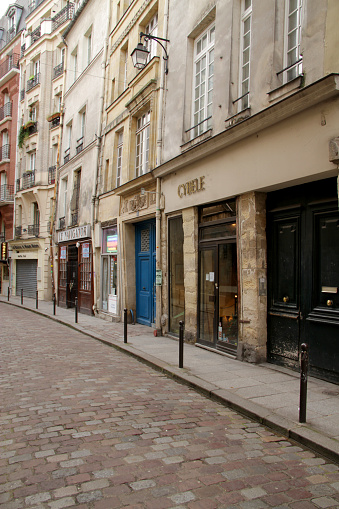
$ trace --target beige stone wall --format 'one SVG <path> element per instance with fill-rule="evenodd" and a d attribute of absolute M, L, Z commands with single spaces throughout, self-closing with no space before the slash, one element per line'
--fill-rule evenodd
<path fill-rule="evenodd" d="M 185 340 L 191 342 L 195 342 L 197 338 L 197 318 L 198 296 L 198 207 L 190 207 L 182 211 L 184 236 L 184 274 L 185 296 Z"/>
<path fill-rule="evenodd" d="M 266 225 L 266 193 L 249 192 L 238 197 L 238 276 L 240 293 L 239 298 L 239 345 L 238 356 L 247 362 L 260 362 L 266 359 L 267 326 L 266 322 L 267 308 L 267 294 L 259 297 L 259 280 L 263 278 L 266 284 L 267 278 Z"/>

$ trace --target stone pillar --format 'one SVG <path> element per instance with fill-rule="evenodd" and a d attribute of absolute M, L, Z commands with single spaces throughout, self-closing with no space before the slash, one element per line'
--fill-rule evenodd
<path fill-rule="evenodd" d="M 185 297 L 185 340 L 189 342 L 195 342 L 197 338 L 197 320 L 198 298 L 198 210 L 195 206 L 182 211 L 184 237 L 184 275 Z"/>
<path fill-rule="evenodd" d="M 238 357 L 247 362 L 259 363 L 266 360 L 267 326 L 267 259 L 266 236 L 266 193 L 249 192 L 238 197 L 238 260 L 239 288 L 240 294 L 238 310 L 239 318 L 239 344 Z M 258 288 L 261 282 L 260 293 Z"/>

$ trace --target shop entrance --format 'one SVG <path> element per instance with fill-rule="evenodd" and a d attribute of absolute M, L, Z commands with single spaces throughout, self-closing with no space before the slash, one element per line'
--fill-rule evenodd
<path fill-rule="evenodd" d="M 297 369 L 301 343 L 307 343 L 309 347 L 310 372 L 314 375 L 338 383 L 339 379 L 339 349 L 338 344 L 339 320 L 339 216 L 336 189 L 336 179 L 329 179 L 324 181 L 270 193 L 267 200 L 268 222 L 268 361 Z"/>
<path fill-rule="evenodd" d="M 238 343 L 238 310 L 237 261 L 236 234 L 235 201 L 205 207 L 200 212 L 199 247 L 199 343 L 236 355 Z"/>
<path fill-rule="evenodd" d="M 78 291 L 78 249 L 75 244 L 70 244 L 68 247 L 67 273 L 66 299 L 66 307 L 71 308 L 75 307 L 75 298 L 77 297 Z"/>
<path fill-rule="evenodd" d="M 155 221 L 152 220 L 136 224 L 135 229 L 136 261 L 136 319 L 138 323 L 150 326 L 155 322 L 156 310 L 156 299 L 155 276 L 156 261 L 155 236 Z"/>

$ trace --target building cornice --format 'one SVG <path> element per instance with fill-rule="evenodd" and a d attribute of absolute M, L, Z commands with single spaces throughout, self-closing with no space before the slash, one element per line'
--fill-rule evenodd
<path fill-rule="evenodd" d="M 315 105 L 339 95 L 339 74 L 331 74 L 318 81 L 300 90 L 237 124 L 228 127 L 222 132 L 177 156 L 163 163 L 152 171 L 154 177 L 163 177 L 184 167 L 198 161 L 230 146 L 248 137 L 306 110 Z"/>

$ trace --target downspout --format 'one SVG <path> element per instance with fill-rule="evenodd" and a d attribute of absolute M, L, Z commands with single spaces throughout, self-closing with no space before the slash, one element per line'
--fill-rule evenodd
<path fill-rule="evenodd" d="M 160 78 L 160 88 L 159 93 L 158 114 L 157 138 L 156 159 L 156 167 L 162 164 L 163 123 L 163 105 L 165 81 L 165 69 L 164 65 L 161 65 Z M 160 208 L 161 192 L 161 180 L 158 176 L 156 184 L 156 269 L 161 271 L 161 212 Z M 156 329 L 158 334 L 161 335 L 162 296 L 162 286 L 156 286 Z M 165 0 L 164 9 L 164 35 L 163 37 L 167 39 L 168 30 L 169 0 Z"/>
<path fill-rule="evenodd" d="M 95 234 L 96 210 L 98 198 L 97 194 L 98 190 L 97 184 L 101 166 L 100 156 L 101 148 L 101 142 L 102 138 L 101 133 L 102 120 L 104 111 L 105 76 L 106 68 L 106 63 L 108 48 L 109 31 L 111 12 L 111 1 L 107 0 L 107 21 L 106 34 L 104 42 L 104 49 L 102 61 L 102 70 L 101 74 L 102 82 L 100 98 L 98 120 L 96 146 L 97 155 L 96 159 L 97 161 L 96 170 L 94 175 L 91 211 L 91 231 L 93 247 L 93 268 L 94 272 L 93 283 L 93 311 L 97 310 L 97 283 L 95 275 L 95 247 L 96 243 Z"/>

